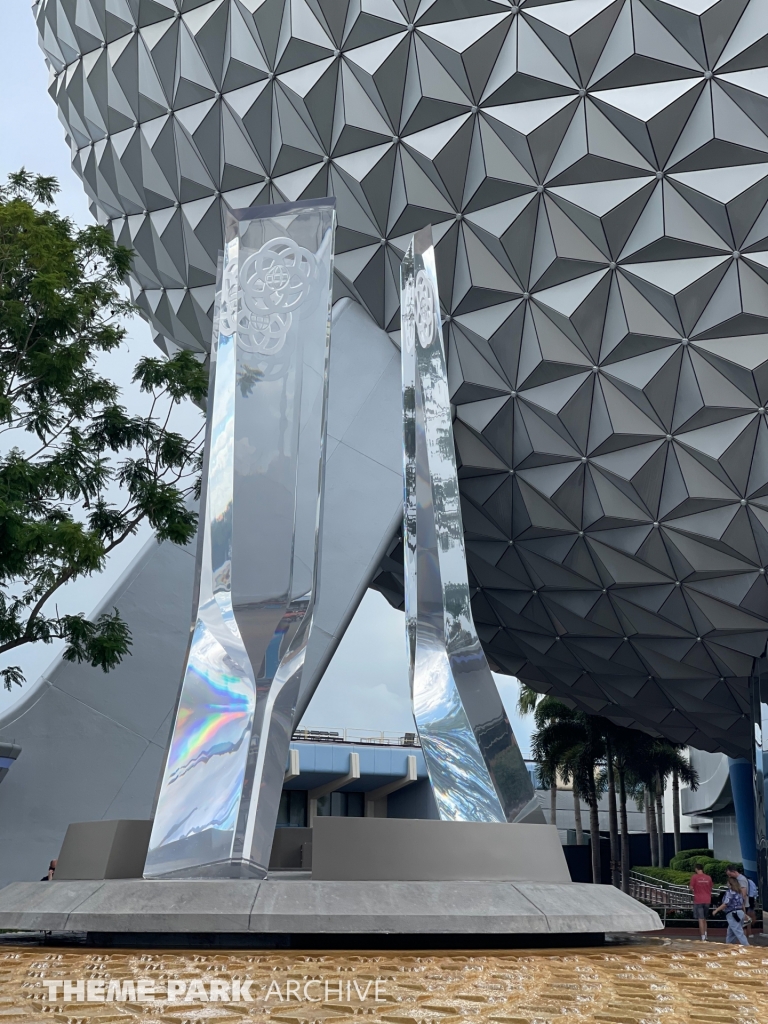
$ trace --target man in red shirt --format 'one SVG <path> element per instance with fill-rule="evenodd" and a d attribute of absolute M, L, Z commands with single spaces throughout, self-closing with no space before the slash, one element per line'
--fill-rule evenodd
<path fill-rule="evenodd" d="M 707 938 L 707 911 L 711 903 L 713 885 L 712 878 L 705 873 L 701 864 L 695 864 L 693 873 L 689 882 L 689 887 L 693 894 L 693 906 L 694 916 L 698 921 L 700 936 L 704 942 Z"/>

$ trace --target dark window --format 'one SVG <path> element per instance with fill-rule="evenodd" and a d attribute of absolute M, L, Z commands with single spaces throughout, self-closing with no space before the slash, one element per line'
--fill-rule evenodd
<path fill-rule="evenodd" d="M 354 817 L 360 817 L 364 816 L 364 793 L 352 792 L 347 794 L 347 816 Z"/>
<path fill-rule="evenodd" d="M 335 792 L 317 799 L 317 815 L 344 817 L 349 816 L 359 817 L 364 816 L 364 795 L 360 793 Z"/>
<path fill-rule="evenodd" d="M 304 827 L 307 823 L 307 795 L 305 790 L 284 790 L 281 795 L 277 821 L 277 826 L 288 827 Z"/>
<path fill-rule="evenodd" d="M 317 799 L 317 803 L 316 812 L 318 816 L 322 815 L 327 816 L 332 814 L 331 796 L 335 794 L 327 794 Z"/>

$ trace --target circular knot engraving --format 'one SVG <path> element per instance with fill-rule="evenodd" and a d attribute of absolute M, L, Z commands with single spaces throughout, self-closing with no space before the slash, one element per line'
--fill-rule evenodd
<path fill-rule="evenodd" d="M 431 344 L 435 329 L 435 307 L 434 290 L 430 279 L 426 271 L 422 269 L 417 274 L 415 284 L 415 315 L 416 329 L 420 343 L 424 349 Z"/>
<path fill-rule="evenodd" d="M 409 354 L 413 352 L 415 340 L 415 282 L 412 272 L 403 283 L 401 333 L 402 331 L 402 343 Z"/>
<path fill-rule="evenodd" d="M 266 242 L 260 249 L 246 258 L 239 275 L 242 303 L 238 323 L 238 340 L 247 350 L 266 355 L 274 355 L 282 349 L 292 322 L 292 315 L 308 297 L 316 274 L 316 259 L 310 251 L 288 238 L 280 237 Z"/>

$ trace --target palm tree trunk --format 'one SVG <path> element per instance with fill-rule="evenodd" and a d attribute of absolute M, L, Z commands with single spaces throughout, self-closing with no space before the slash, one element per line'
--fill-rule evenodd
<path fill-rule="evenodd" d="M 624 892 L 629 893 L 630 856 L 629 851 L 629 836 L 627 812 L 627 800 L 625 776 L 624 770 L 620 765 L 618 769 L 619 785 L 619 803 L 621 834 L 621 887 Z"/>
<path fill-rule="evenodd" d="M 590 772 L 588 784 L 590 831 L 591 855 L 593 884 L 601 884 L 601 861 L 598 804 L 594 777 Z"/>
<path fill-rule="evenodd" d="M 618 888 L 620 884 L 620 858 L 616 794 L 613 749 L 611 742 L 607 739 L 606 750 L 606 767 L 608 782 L 609 828 L 610 843 L 611 877 L 612 884 Z"/>
<path fill-rule="evenodd" d="M 576 845 L 580 846 L 584 845 L 584 840 L 582 819 L 581 812 L 581 804 L 578 789 L 574 780 L 572 787 L 574 806 L 574 813 L 576 840 Z"/>
<path fill-rule="evenodd" d="M 673 817 L 675 855 L 679 854 L 681 849 L 680 809 L 680 796 L 679 775 L 677 769 L 674 769 L 672 776 Z"/>
<path fill-rule="evenodd" d="M 648 810 L 650 827 L 649 831 L 650 839 L 651 865 L 658 866 L 658 841 L 656 817 L 655 804 L 651 792 L 650 785 L 646 789 L 646 806 Z"/>
<path fill-rule="evenodd" d="M 657 823 L 658 845 L 658 866 L 664 867 L 664 832 L 663 809 L 663 781 L 657 772 L 655 789 L 656 791 L 656 811 Z"/>
<path fill-rule="evenodd" d="M 556 826 L 557 824 L 557 787 L 556 782 L 553 782 L 550 787 L 550 824 Z"/>
<path fill-rule="evenodd" d="M 649 792 L 646 787 L 644 795 L 644 808 L 646 828 L 646 834 L 651 835 L 651 825 Z"/>

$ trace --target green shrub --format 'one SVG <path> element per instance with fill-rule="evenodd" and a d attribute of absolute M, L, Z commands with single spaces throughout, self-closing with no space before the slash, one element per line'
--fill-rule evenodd
<path fill-rule="evenodd" d="M 632 869 L 641 874 L 673 884 L 687 886 L 693 872 L 693 868 L 681 870 L 671 866 L 666 868 L 646 866 L 637 866 Z M 727 884 L 726 868 L 730 862 L 707 857 L 699 856 L 694 861 L 701 864 L 706 874 L 710 875 L 715 886 L 723 886 Z M 676 862 L 680 863 L 677 857 L 672 859 Z M 737 864 L 738 869 L 742 871 L 742 866 Z"/>
<path fill-rule="evenodd" d="M 670 861 L 669 866 L 675 870 L 682 871 L 693 871 L 695 864 L 705 859 L 710 860 L 714 859 L 714 855 L 712 849 L 696 849 L 683 851 L 673 857 Z"/>
<path fill-rule="evenodd" d="M 728 880 L 726 873 L 726 868 L 730 862 L 725 860 L 703 859 L 701 862 L 704 871 L 711 876 L 715 885 L 726 885 Z M 744 871 L 742 865 L 738 862 L 736 866 L 740 871 Z"/>
<path fill-rule="evenodd" d="M 637 866 L 632 869 L 645 876 L 676 885 L 688 885 L 691 873 L 678 871 L 671 868 L 666 868 L 647 866 Z"/>

